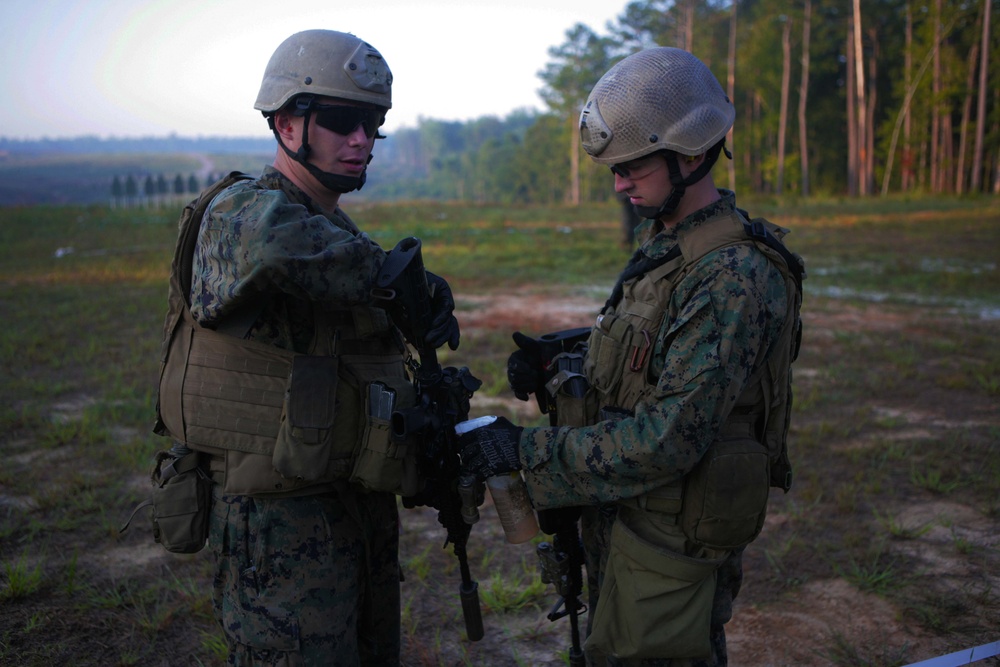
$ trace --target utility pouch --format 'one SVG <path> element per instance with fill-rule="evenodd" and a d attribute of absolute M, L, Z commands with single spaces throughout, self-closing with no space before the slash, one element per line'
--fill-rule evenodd
<path fill-rule="evenodd" d="M 199 465 L 199 453 L 184 449 L 185 453 L 173 450 L 157 452 L 155 465 L 149 476 L 153 485 L 151 498 L 138 506 L 120 532 L 125 532 L 136 512 L 145 507 L 153 506 L 152 520 L 154 540 L 172 553 L 196 553 L 204 547 L 208 536 L 212 481 Z"/>
<path fill-rule="evenodd" d="M 300 355 L 293 358 L 279 430 L 273 453 L 273 467 L 281 476 L 291 480 L 315 481 L 325 477 L 334 444 L 334 430 L 335 404 L 338 381 L 338 361 L 336 356 L 316 356 Z"/>
<path fill-rule="evenodd" d="M 767 448 L 750 436 L 724 437 L 713 443 L 697 466 L 685 478 L 680 525 L 686 537 L 695 544 L 715 549 L 734 549 L 747 545 L 757 537 L 764 524 L 770 483 L 769 458 Z"/>
<path fill-rule="evenodd" d="M 371 491 L 388 492 L 403 496 L 410 496 L 418 492 L 417 445 L 416 439 L 394 436 L 392 426 L 392 416 L 394 412 L 411 408 L 416 405 L 416 389 L 406 377 L 383 377 L 371 382 L 367 385 L 365 408 L 366 422 L 364 433 L 359 446 L 350 480 Z"/>
<path fill-rule="evenodd" d="M 697 658 L 710 656 L 710 627 L 717 569 L 723 561 L 691 558 L 652 543 L 638 535 L 619 517 L 614 524 L 611 533 L 609 556 L 586 649 L 621 658 Z"/>

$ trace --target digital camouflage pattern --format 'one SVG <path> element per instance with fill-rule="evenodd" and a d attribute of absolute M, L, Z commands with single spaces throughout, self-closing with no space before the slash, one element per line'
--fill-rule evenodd
<path fill-rule="evenodd" d="M 398 665 L 400 648 L 400 572 L 398 560 L 398 511 L 394 495 L 385 493 L 362 494 L 345 484 L 340 492 L 273 500 L 241 496 L 223 496 L 216 485 L 210 528 L 210 541 L 216 565 L 213 586 L 213 603 L 229 644 L 229 665 L 258 665 Z"/>
<path fill-rule="evenodd" d="M 585 504 L 581 525 L 586 553 L 590 614 L 587 628 L 597 608 L 609 552 L 611 528 L 622 510 L 613 501 L 632 498 L 681 479 L 695 467 L 717 436 L 759 364 L 778 339 L 786 316 L 787 296 L 783 274 L 752 243 L 725 246 L 704 256 L 674 288 L 668 310 L 678 314 L 664 317 L 653 344 L 649 376 L 657 379 L 655 390 L 637 405 L 610 406 L 634 411 L 635 416 L 578 428 L 525 428 L 519 446 L 529 492 L 537 509 Z M 742 549 L 713 555 L 691 543 L 682 549 L 687 556 L 725 559 L 714 575 L 716 579 L 709 633 L 710 657 L 695 659 L 619 659 L 588 650 L 588 664 L 603 667 L 712 667 L 728 664 L 724 625 L 732 616 L 732 603 L 742 584 Z M 637 237 L 646 240 L 636 257 L 661 258 L 678 244 L 680 235 L 715 218 L 733 214 L 736 195 L 720 189 L 721 199 L 667 229 L 649 219 L 637 229 Z"/>
<path fill-rule="evenodd" d="M 206 212 L 193 260 L 191 311 L 202 326 L 214 326 L 241 307 L 264 299 L 264 306 L 247 338 L 305 353 L 312 335 L 312 301 L 332 310 L 371 303 L 370 291 L 387 253 L 364 233 L 339 208 L 332 212 L 322 211 L 311 198 L 273 167 L 267 166 L 259 179 L 238 182 L 218 195 Z"/>
<path fill-rule="evenodd" d="M 537 509 L 579 505 L 597 505 L 642 494 L 682 478 L 697 464 L 716 436 L 761 359 L 777 339 L 786 314 L 786 287 L 781 272 L 751 243 L 724 247 L 705 256 L 677 286 L 671 298 L 679 316 L 663 323 L 653 345 L 652 374 L 659 379 L 650 399 L 634 406 L 614 406 L 634 410 L 636 416 L 586 427 L 564 428 L 542 427 L 524 429 L 520 442 L 520 456 L 532 501 Z M 650 258 L 664 257 L 677 243 L 679 234 L 717 215 L 726 215 L 735 209 L 735 194 L 721 189 L 722 199 L 693 214 L 668 229 L 658 230 L 649 219 L 638 228 L 636 236 L 647 239 L 640 251 Z"/>
<path fill-rule="evenodd" d="M 321 492 L 278 498 L 223 496 L 219 484 L 214 486 L 209 541 L 215 560 L 213 607 L 227 638 L 230 665 L 329 665 L 334 655 L 338 665 L 398 665 L 400 648 L 398 534 L 398 514 L 395 496 L 385 493 L 363 493 L 343 482 L 317 487 Z M 267 167 L 259 179 L 239 182 L 221 192 L 207 209 L 193 258 L 192 315 L 203 325 L 212 326 L 249 311 L 255 318 L 247 337 L 279 348 L 308 352 L 314 330 L 313 307 L 339 311 L 371 303 L 370 292 L 386 254 L 339 209 L 325 212 L 274 167 Z"/>

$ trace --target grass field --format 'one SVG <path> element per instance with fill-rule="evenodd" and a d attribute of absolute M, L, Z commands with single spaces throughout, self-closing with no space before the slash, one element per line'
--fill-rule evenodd
<path fill-rule="evenodd" d="M 797 478 L 790 494 L 771 496 L 768 525 L 746 554 L 746 580 L 729 630 L 733 665 L 901 665 L 1000 639 L 1000 302 L 1000 204 L 996 198 L 803 202 L 740 201 L 753 212 L 793 229 L 788 243 L 807 260 L 804 348 L 796 367 L 791 452 Z M 123 536 L 117 531 L 133 507 L 147 496 L 149 461 L 166 443 L 150 433 L 167 276 L 178 209 L 118 210 L 96 207 L 0 208 L 0 564 L 0 665 L 220 665 L 225 648 L 211 616 L 209 555 L 173 556 L 153 543 L 144 513 Z M 534 334 L 589 323 L 627 257 L 618 244 L 617 204 L 577 209 L 416 203 L 347 207 L 356 221 L 387 248 L 406 235 L 422 238 L 425 265 L 448 278 L 457 294 L 463 345 L 441 361 L 470 367 L 485 383 L 474 400 L 474 414 L 503 413 L 523 423 L 542 423 L 534 407 L 514 400 L 505 386 L 504 366 L 515 327 Z M 473 573 L 480 583 L 487 637 L 475 644 L 463 637 L 455 562 L 431 511 L 403 510 L 402 549 L 405 566 L 403 623 L 406 665 L 563 665 L 570 635 L 567 622 L 544 619 L 556 596 L 539 580 L 532 545 L 508 546 L 488 507 L 469 541 Z"/>

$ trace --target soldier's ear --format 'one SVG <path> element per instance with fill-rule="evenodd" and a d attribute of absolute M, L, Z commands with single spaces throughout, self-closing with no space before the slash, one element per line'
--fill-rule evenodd
<path fill-rule="evenodd" d="M 275 112 L 273 120 L 274 131 L 278 134 L 286 145 L 291 146 L 301 140 L 301 126 L 304 119 L 295 116 L 286 109 L 282 109 Z"/>

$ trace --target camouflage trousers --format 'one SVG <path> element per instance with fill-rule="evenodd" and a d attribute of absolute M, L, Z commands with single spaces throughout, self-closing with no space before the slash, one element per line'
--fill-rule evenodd
<path fill-rule="evenodd" d="M 217 484 L 214 489 L 209 541 L 215 560 L 213 601 L 215 614 L 223 629 L 229 649 L 229 666 L 315 666 L 398 665 L 400 649 L 400 571 L 398 559 L 399 521 L 395 495 L 379 493 L 360 494 L 345 485 L 343 491 L 276 499 L 222 495 Z"/>
<path fill-rule="evenodd" d="M 586 659 L 588 667 L 727 667 L 728 659 L 724 626 L 732 617 L 732 604 L 740 589 L 743 577 L 742 549 L 734 552 L 722 563 L 717 572 L 716 592 L 713 598 L 709 640 L 711 647 L 711 655 L 705 658 L 684 658 L 624 659 L 603 655 L 591 650 L 586 650 Z M 589 608 L 587 630 L 588 637 L 592 629 L 592 619 L 599 603 L 599 594 L 610 549 L 611 530 L 617 515 L 615 505 L 584 508 L 581 518 L 581 531 L 587 569 L 587 584 Z"/>

